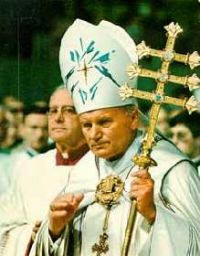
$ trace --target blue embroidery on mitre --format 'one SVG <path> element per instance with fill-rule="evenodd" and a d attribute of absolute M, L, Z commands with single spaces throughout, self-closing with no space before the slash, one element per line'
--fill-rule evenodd
<path fill-rule="evenodd" d="M 75 49 L 70 51 L 69 54 L 70 60 L 74 65 L 65 76 L 65 81 L 68 85 L 68 81 L 72 75 L 77 75 L 76 71 L 81 73 L 77 77 L 77 79 L 71 87 L 71 92 L 72 94 L 77 86 L 83 105 L 88 99 L 92 100 L 94 99 L 100 82 L 104 77 L 110 79 L 117 87 L 121 87 L 114 78 L 110 71 L 106 66 L 111 60 L 111 53 L 115 53 L 115 50 L 108 52 L 103 53 L 95 48 L 95 41 L 93 40 L 85 46 L 82 39 L 81 37 L 79 41 L 80 45 L 80 50 Z M 98 75 L 96 81 L 90 82 L 88 80 L 88 76 L 89 72 L 94 71 L 94 68 Z M 79 80 L 81 76 L 83 76 L 84 84 L 82 80 L 81 87 Z M 93 73 L 91 78 L 95 79 L 95 74 Z"/>

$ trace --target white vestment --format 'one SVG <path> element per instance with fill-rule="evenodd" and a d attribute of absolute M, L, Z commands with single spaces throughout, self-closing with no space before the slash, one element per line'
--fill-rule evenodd
<path fill-rule="evenodd" d="M 138 213 L 135 227 L 132 237 L 129 254 L 131 256 L 200 256 L 200 181 L 196 170 L 182 153 L 176 149 L 172 143 L 161 139 L 154 148 L 151 155 L 158 165 L 149 169 L 151 175 L 154 180 L 154 201 L 156 205 L 156 218 L 154 224 L 150 225 L 143 216 Z M 106 212 L 104 207 L 95 202 L 95 193 L 96 187 L 100 180 L 113 172 L 121 177 L 125 181 L 125 186 L 123 194 L 118 205 L 112 207 L 108 223 L 108 231 L 107 229 L 109 250 L 106 253 L 98 254 L 104 256 L 120 256 L 122 246 L 129 212 L 130 204 L 128 193 L 131 179 L 130 173 L 139 169 L 132 163 L 131 158 L 141 149 L 141 135 L 138 134 L 137 137 L 121 159 L 111 162 L 101 159 L 96 159 L 94 155 L 90 152 L 83 157 L 76 166 L 71 177 L 70 186 L 66 187 L 65 192 L 82 192 L 86 195 L 80 205 L 80 209 L 73 221 L 72 226 L 68 225 L 59 239 L 53 243 L 48 232 L 48 221 L 44 222 L 39 231 L 35 242 L 31 252 L 31 256 L 47 256 L 51 255 L 60 256 L 96 256 L 97 252 L 92 252 L 92 247 L 95 243 L 99 243 L 99 237 L 102 233 L 103 224 Z M 70 236 L 73 236 L 74 243 L 72 247 Z"/>
<path fill-rule="evenodd" d="M 37 155 L 39 153 L 32 149 L 23 147 L 23 150 L 22 148 L 18 151 L 19 150 L 13 151 L 8 152 L 10 153 L 0 153 L 0 196 L 1 196 L 6 193 L 10 189 L 12 182 L 15 182 L 13 180 L 17 174 L 16 171 L 21 170 L 21 165 L 23 169 L 24 163 L 24 162 L 32 157 Z"/>
<path fill-rule="evenodd" d="M 19 169 L 15 171 L 16 178 L 11 189 L 8 194 L 1 198 L 0 205 L 0 256 L 24 256 L 26 248 L 31 236 L 32 229 L 36 221 L 42 221 L 47 214 L 50 202 L 54 199 L 57 194 L 61 192 L 64 187 L 68 183 L 71 171 L 74 166 L 56 166 L 56 148 L 43 154 L 37 156 L 18 165 Z"/>

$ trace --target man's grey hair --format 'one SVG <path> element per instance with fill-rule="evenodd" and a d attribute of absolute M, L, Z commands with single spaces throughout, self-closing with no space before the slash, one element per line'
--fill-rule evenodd
<path fill-rule="evenodd" d="M 129 116 L 131 113 L 132 115 L 133 111 L 138 110 L 138 107 L 134 105 L 127 105 L 122 107 L 126 112 Z"/>
<path fill-rule="evenodd" d="M 128 105 L 121 107 L 126 110 L 127 115 L 131 115 L 133 112 L 137 110 L 139 115 L 139 120 L 140 118 L 141 124 L 142 122 L 144 126 L 148 126 L 149 124 L 149 120 L 147 116 L 143 113 L 142 113 L 138 107 L 139 106 L 133 105 Z"/>

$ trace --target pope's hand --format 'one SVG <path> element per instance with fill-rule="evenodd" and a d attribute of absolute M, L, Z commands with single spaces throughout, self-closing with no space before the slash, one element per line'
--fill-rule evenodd
<path fill-rule="evenodd" d="M 65 227 L 74 216 L 77 210 L 79 205 L 83 198 L 84 197 L 82 193 L 78 193 L 80 194 L 67 194 L 60 196 L 59 196 L 52 202 L 50 206 L 49 217 L 49 230 L 52 237 L 58 237 L 61 233 Z"/>
<path fill-rule="evenodd" d="M 151 177 L 148 171 L 143 169 L 131 174 L 132 178 L 131 186 L 130 191 L 130 197 L 135 199 L 137 203 L 137 210 L 149 221 L 147 222 L 153 223 L 155 219 L 156 215 L 156 210 L 153 197 L 154 186 L 154 182 Z"/>

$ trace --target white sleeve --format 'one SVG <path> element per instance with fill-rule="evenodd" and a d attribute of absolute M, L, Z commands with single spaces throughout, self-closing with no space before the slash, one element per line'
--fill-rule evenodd
<path fill-rule="evenodd" d="M 50 256 L 48 255 L 54 256 L 54 255 L 58 256 L 62 256 L 66 255 L 67 256 L 68 241 L 69 231 L 67 226 L 64 231 L 58 239 L 54 242 L 52 240 L 49 234 L 48 227 L 48 221 L 46 221 L 41 225 L 40 230 L 39 230 L 34 243 L 31 250 L 30 255 L 31 256 Z"/>
<path fill-rule="evenodd" d="M 12 187 L 10 188 L 8 193 L 1 197 L 0 202 L 1 207 L 0 208 L 0 254 L 7 256 L 19 256 L 24 255 L 29 241 L 31 237 L 32 227 L 27 221 L 23 203 L 23 196 L 20 191 L 20 179 L 16 179 L 12 184 Z"/>
<path fill-rule="evenodd" d="M 181 255 L 188 256 L 196 256 L 200 255 L 200 181 L 195 168 L 188 162 L 185 161 L 178 164 L 168 173 L 163 182 L 162 189 L 162 195 L 166 204 L 161 201 L 156 206 L 156 212 L 157 210 L 156 219 L 153 228 L 151 243 L 151 256 L 157 256 L 162 250 L 162 256 L 166 256 L 170 255 L 177 256 Z"/>
<path fill-rule="evenodd" d="M 200 179 L 198 175 L 197 171 L 189 162 L 183 161 L 175 166 L 172 170 L 168 173 L 163 182 L 162 191 L 163 196 L 169 203 L 174 212 L 190 222 L 195 228 L 200 228 Z"/>

